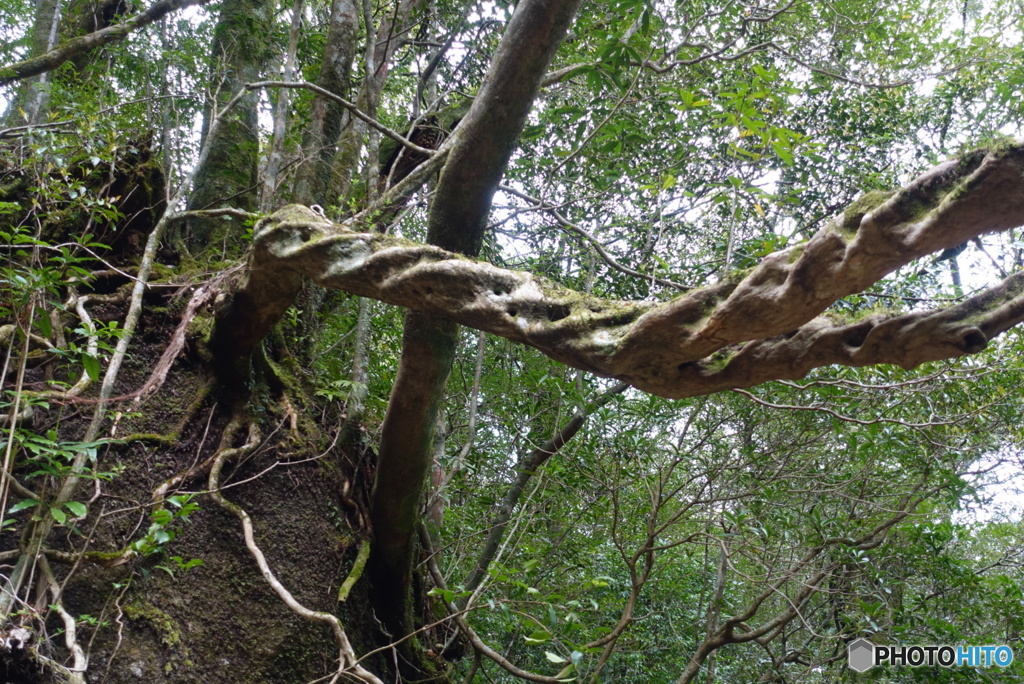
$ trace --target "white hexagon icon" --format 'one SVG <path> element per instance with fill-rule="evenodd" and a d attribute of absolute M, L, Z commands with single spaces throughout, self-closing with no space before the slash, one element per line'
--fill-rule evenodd
<path fill-rule="evenodd" d="M 870 641 L 860 638 L 848 644 L 848 663 L 850 668 L 858 673 L 862 673 L 875 666 L 874 657 L 874 645 Z"/>

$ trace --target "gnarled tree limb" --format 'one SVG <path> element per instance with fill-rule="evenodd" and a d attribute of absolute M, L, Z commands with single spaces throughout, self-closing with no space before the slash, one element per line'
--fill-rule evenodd
<path fill-rule="evenodd" d="M 862 290 L 910 261 L 978 236 L 1024 224 L 1024 142 L 987 151 L 978 151 L 936 166 L 893 194 L 867 194 L 805 243 L 767 256 L 759 265 L 739 277 L 693 290 L 665 303 L 610 301 L 569 290 L 532 274 L 502 269 L 433 247 L 392 237 L 354 232 L 295 205 L 280 210 L 257 226 L 250 271 L 234 295 L 238 304 L 226 309 L 214 337 L 222 355 L 245 356 L 286 309 L 304 276 L 319 284 L 450 320 L 535 347 L 560 362 L 604 376 L 617 378 L 647 392 L 671 398 L 693 396 L 780 379 L 800 378 L 813 368 L 833 364 L 860 366 L 889 362 L 909 369 L 927 361 L 980 352 L 992 338 L 1024 320 L 1024 272 L 1011 275 L 1001 283 L 952 307 L 897 316 L 874 315 L 849 323 L 819 315 L 836 300 Z"/>

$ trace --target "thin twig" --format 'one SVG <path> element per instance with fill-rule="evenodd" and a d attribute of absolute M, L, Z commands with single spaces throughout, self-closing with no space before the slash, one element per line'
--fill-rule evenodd
<path fill-rule="evenodd" d="M 435 155 L 437 151 L 421 147 L 413 143 L 400 133 L 381 124 L 361 111 L 357 105 L 317 85 L 303 81 L 262 81 L 246 84 L 245 89 L 250 90 L 265 88 L 288 88 L 309 90 L 338 103 L 347 109 L 357 118 L 363 121 L 376 130 L 393 139 L 401 145 L 418 154 L 429 157 Z"/>
<path fill-rule="evenodd" d="M 614 269 L 632 276 L 684 291 L 694 289 L 675 281 L 642 273 L 622 264 L 612 257 L 598 240 L 586 230 L 564 217 L 554 206 L 545 200 L 537 198 L 504 184 L 500 184 L 499 189 L 505 192 L 535 204 L 535 209 L 544 211 L 552 216 L 559 225 L 580 236 L 592 245 L 602 260 Z"/>

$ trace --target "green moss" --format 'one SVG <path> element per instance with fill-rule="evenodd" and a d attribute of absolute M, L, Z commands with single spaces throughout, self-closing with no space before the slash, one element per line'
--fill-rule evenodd
<path fill-rule="evenodd" d="M 1000 157 L 1022 153 L 1022 147 L 1015 139 L 1005 136 L 998 136 L 977 147 L 961 152 L 959 156 L 957 170 L 961 178 L 943 197 L 943 202 L 954 202 L 971 191 L 972 187 L 970 176 L 983 162 L 986 157 L 991 156 Z"/>
<path fill-rule="evenodd" d="M 170 616 L 152 604 L 140 602 L 135 602 L 124 606 L 124 612 L 130 619 L 147 623 L 158 635 L 163 644 L 171 648 L 177 648 L 181 642 L 181 633 Z"/>
<path fill-rule="evenodd" d="M 338 601 L 342 603 L 346 601 L 354 585 L 361 577 L 370 553 L 371 548 L 369 540 L 363 540 L 360 544 L 357 556 L 352 568 L 340 587 L 338 594 Z"/>
<path fill-rule="evenodd" d="M 627 301 L 605 300 L 586 293 L 571 290 L 544 278 L 534 276 L 534 282 L 540 289 L 548 309 L 546 312 L 532 312 L 536 315 L 545 316 L 554 323 L 561 325 L 569 324 L 573 326 L 590 326 L 595 318 L 602 320 L 611 325 L 622 325 L 632 321 L 650 308 L 649 304 Z"/>
<path fill-rule="evenodd" d="M 153 262 L 150 273 L 150 282 L 165 282 L 170 280 L 177 275 L 177 274 L 174 268 L 158 262 Z"/>
<path fill-rule="evenodd" d="M 840 225 L 840 230 L 845 237 L 853 237 L 856 233 L 864 216 L 881 205 L 893 196 L 894 192 L 875 190 L 866 193 L 850 204 L 844 212 L 842 221 Z"/>
<path fill-rule="evenodd" d="M 1020 151 L 1021 146 L 1013 137 L 1000 135 L 996 135 L 970 148 L 964 148 L 958 155 L 961 167 L 973 167 L 980 163 L 981 159 L 990 154 L 1000 156 L 1011 152 Z"/>
<path fill-rule="evenodd" d="M 86 551 L 83 555 L 83 559 L 105 567 L 126 558 L 127 550 L 121 550 L 112 552 L 92 551 Z"/>
<path fill-rule="evenodd" d="M 173 432 L 165 435 L 154 433 L 133 433 L 120 438 L 124 443 L 139 442 L 151 443 L 161 445 L 173 445 L 177 443 L 179 436 L 177 432 Z"/>
<path fill-rule="evenodd" d="M 312 218 L 317 218 L 310 209 L 302 205 L 296 204 L 289 204 L 275 211 L 270 218 L 276 223 L 294 222 L 299 223 L 306 223 Z"/>
<path fill-rule="evenodd" d="M 830 309 L 820 314 L 838 326 L 846 326 L 855 324 L 869 317 L 881 315 L 887 318 L 901 315 L 906 312 L 889 306 L 882 302 L 876 301 L 870 304 L 861 304 L 857 309 Z"/>
<path fill-rule="evenodd" d="M 214 358 L 210 349 L 210 344 L 215 325 L 215 320 L 213 316 L 200 313 L 202 314 L 197 315 L 188 323 L 187 330 L 187 337 L 199 342 L 194 346 L 198 351 L 200 357 L 204 363 L 211 363 Z"/>
<path fill-rule="evenodd" d="M 724 282 L 735 286 L 742 282 L 743 280 L 755 270 L 756 266 L 734 269 L 728 272 L 726 276 L 723 279 Z M 717 299 L 715 303 L 717 306 Z"/>
<path fill-rule="evenodd" d="M 727 349 L 721 349 L 702 360 L 701 364 L 706 372 L 710 374 L 720 372 L 724 370 L 735 355 L 734 351 Z"/>
<path fill-rule="evenodd" d="M 300 452 L 304 448 L 316 450 L 322 449 L 324 436 L 322 431 L 312 416 L 316 415 L 315 407 L 310 399 L 311 391 L 303 377 L 303 370 L 294 357 L 286 356 L 276 361 L 267 354 L 261 354 L 259 361 L 266 380 L 274 394 L 283 395 L 290 401 L 297 417 L 298 423 L 295 430 L 289 432 L 288 442 Z M 270 333 L 272 337 L 281 335 L 279 328 Z M 268 405 L 275 400 L 267 396 L 264 400 Z"/>

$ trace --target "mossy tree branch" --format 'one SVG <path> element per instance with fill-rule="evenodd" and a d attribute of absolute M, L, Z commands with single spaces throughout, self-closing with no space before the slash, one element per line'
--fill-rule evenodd
<path fill-rule="evenodd" d="M 505 270 L 429 246 L 397 238 L 351 231 L 357 227 L 331 224 L 303 207 L 288 206 L 258 225 L 250 269 L 234 296 L 239 303 L 225 309 L 215 334 L 221 358 L 243 358 L 286 309 L 304 276 L 322 285 L 401 306 L 527 344 L 568 365 L 627 382 L 644 391 L 671 398 L 701 395 L 781 379 L 798 379 L 814 368 L 835 364 L 858 366 L 888 363 L 911 369 L 925 362 L 980 352 L 995 337 L 1024 320 L 1024 273 L 1018 273 L 952 307 L 898 315 L 874 314 L 849 324 L 820 315 L 836 300 L 861 291 L 904 264 L 978 236 L 1024 224 L 1024 143 L 1012 143 L 995 150 L 974 152 L 935 167 L 895 193 L 865 195 L 807 242 L 770 255 L 742 277 L 698 288 L 665 303 L 612 301 L 575 292 L 528 273 Z"/>

